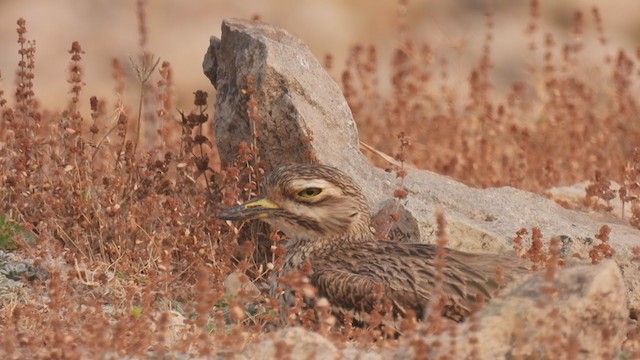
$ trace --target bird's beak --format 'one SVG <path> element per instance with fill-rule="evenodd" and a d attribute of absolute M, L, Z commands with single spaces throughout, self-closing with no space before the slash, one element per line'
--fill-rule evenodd
<path fill-rule="evenodd" d="M 280 206 L 267 198 L 256 198 L 245 203 L 222 211 L 218 216 L 218 219 L 235 221 L 248 220 L 269 217 L 274 210 L 280 209 Z"/>

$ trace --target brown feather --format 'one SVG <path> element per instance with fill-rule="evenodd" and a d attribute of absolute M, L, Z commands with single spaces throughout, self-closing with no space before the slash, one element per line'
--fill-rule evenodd
<path fill-rule="evenodd" d="M 367 312 L 372 310 L 373 303 L 372 296 L 375 292 L 376 286 L 382 286 L 386 297 L 395 305 L 394 313 L 403 314 L 410 309 L 421 319 L 436 287 L 435 276 L 436 270 L 434 265 L 436 245 L 413 243 L 400 243 L 385 241 L 376 241 L 362 244 L 341 244 L 317 253 L 310 260 L 314 271 L 311 277 L 312 284 L 318 288 L 319 294 L 341 308 Z M 474 255 L 447 248 L 446 264 L 442 286 L 448 300 L 448 310 L 456 308 L 457 312 L 447 314 L 456 320 L 467 316 L 479 293 L 487 299 L 491 298 L 499 287 L 498 265 L 502 267 L 508 280 L 518 273 L 526 272 L 526 268 L 520 260 L 504 256 L 483 254 Z"/>

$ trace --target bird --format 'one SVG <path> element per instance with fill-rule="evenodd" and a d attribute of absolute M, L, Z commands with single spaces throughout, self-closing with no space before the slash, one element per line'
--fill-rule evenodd
<path fill-rule="evenodd" d="M 311 265 L 310 283 L 317 289 L 319 296 L 328 299 L 334 313 L 342 320 L 348 312 L 354 320 L 364 323 L 369 321 L 369 315 L 381 298 L 390 302 L 395 318 L 413 313 L 418 319 L 424 318 L 439 285 L 445 301 L 442 311 L 443 316 L 457 322 L 463 321 L 471 313 L 479 294 L 489 300 L 501 286 L 503 281 L 528 270 L 519 257 L 505 255 L 469 253 L 449 248 L 443 252 L 444 267 L 441 271 L 441 281 L 436 281 L 437 273 L 438 245 L 419 242 L 400 242 L 379 239 L 372 225 L 370 207 L 361 189 L 353 179 L 337 168 L 318 164 L 296 164 L 279 167 L 265 178 L 263 188 L 264 196 L 224 210 L 217 215 L 219 219 L 233 221 L 260 219 L 285 234 L 287 238 L 283 272 L 299 269 L 307 262 Z"/>

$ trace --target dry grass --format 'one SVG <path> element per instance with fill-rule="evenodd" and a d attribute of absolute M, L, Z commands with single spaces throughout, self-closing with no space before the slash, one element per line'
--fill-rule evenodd
<path fill-rule="evenodd" d="M 8 103 L 6 90 L 0 89 L 0 231 L 16 226 L 23 230 L 13 237 L 20 247 L 17 253 L 49 271 L 49 277 L 23 280 L 25 287 L 0 307 L 0 352 L 4 358 L 95 358 L 106 354 L 143 357 L 151 353 L 208 355 L 237 352 L 263 333 L 288 324 L 300 324 L 342 343 L 352 339 L 361 347 L 388 347 L 398 345 L 395 336 L 376 326 L 361 328 L 336 324 L 325 302 L 308 305 L 302 297 L 315 295 L 304 275 L 309 269 L 287 275 L 280 283 L 298 290 L 292 307 L 285 309 L 267 291 L 271 274 L 280 267 L 283 249 L 278 233 L 263 234 L 267 245 L 245 241 L 254 228 L 233 226 L 215 219 L 218 209 L 255 196 L 265 171 L 256 142 L 241 145 L 236 163 L 222 170 L 208 126 L 212 110 L 206 92 L 194 91 L 194 109 L 179 117 L 173 102 L 171 65 L 153 56 L 147 49 L 144 4 L 140 0 L 138 10 L 140 55 L 131 62 L 138 79 L 139 102 L 134 109 L 123 103 L 125 65 L 113 60 L 114 94 L 113 99 L 90 98 L 91 114 L 79 113 L 77 103 L 85 101 L 81 46 L 76 41 L 70 46 L 69 102 L 61 113 L 40 108 L 33 86 L 36 43 L 28 38 L 25 20 L 18 20 L 18 81 L 13 91 L 15 102 Z M 537 27 L 536 2 L 532 1 L 529 30 L 522 40 L 530 43 L 530 58 L 535 60 L 528 77 L 513 85 L 512 92 L 503 98 L 491 92 L 492 15 L 487 15 L 484 51 L 466 84 L 450 87 L 446 59 L 439 59 L 427 45 L 407 37 L 403 20 L 398 32 L 401 42 L 392 57 L 391 92 L 387 95 L 379 87 L 379 59 L 375 47 L 354 45 L 342 78 L 343 89 L 356 118 L 362 139 L 374 148 L 392 154 L 397 152 L 399 187 L 393 195 L 399 200 L 408 196 L 402 185 L 407 161 L 478 187 L 509 185 L 541 193 L 547 187 L 595 178 L 597 184 L 589 194 L 605 199 L 618 196 L 631 207 L 631 224 L 640 224 L 640 150 L 633 150 L 640 143 L 637 68 L 640 52 L 620 49 L 614 57 L 605 57 L 597 73 L 585 74 L 592 64 L 581 64 L 582 31 L 589 16 L 603 41 L 603 26 L 597 8 L 586 14 L 577 13 L 573 41 L 561 44 Z M 541 230 L 532 229 L 531 249 L 522 248 L 523 230 L 515 238 L 516 250 L 553 276 L 559 263 L 556 238 L 548 252 L 543 251 Z M 245 272 L 261 291 L 258 295 L 225 293 L 223 282 L 232 271 Z M 613 254 L 604 227 L 590 257 L 595 262 Z M 402 333 L 456 331 L 450 326 L 422 327 L 408 318 L 401 325 Z M 246 78 L 249 115 L 254 123 L 261 121 L 256 117 L 253 82 Z M 625 185 L 618 195 L 608 191 L 608 179 Z M 381 302 L 376 323 L 383 323 L 386 305 Z M 388 131 L 400 134 L 398 143 L 388 142 Z M 444 215 L 438 215 L 438 223 L 444 228 Z M 446 236 L 441 235 L 438 244 L 446 245 Z"/>

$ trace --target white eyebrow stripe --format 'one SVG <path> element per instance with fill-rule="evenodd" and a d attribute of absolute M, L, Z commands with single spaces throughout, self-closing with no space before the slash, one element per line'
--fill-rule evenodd
<path fill-rule="evenodd" d="M 323 189 L 324 194 L 329 194 L 333 195 L 338 196 L 342 195 L 342 190 L 331 182 L 321 179 L 305 180 L 299 179 L 291 181 L 290 185 L 296 191 L 300 191 L 309 188 L 313 187 Z"/>
<path fill-rule="evenodd" d="M 311 187 L 315 187 L 323 189 L 333 187 L 333 184 L 327 181 L 322 179 L 306 180 L 297 179 L 292 181 L 291 184 L 292 187 L 298 189 L 298 188 L 302 189 Z"/>

